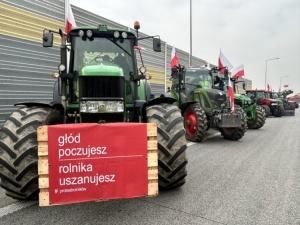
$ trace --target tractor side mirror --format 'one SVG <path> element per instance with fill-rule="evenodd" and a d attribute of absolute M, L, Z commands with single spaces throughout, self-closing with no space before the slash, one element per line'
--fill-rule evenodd
<path fill-rule="evenodd" d="M 175 67 L 171 69 L 171 79 L 169 80 L 177 80 L 178 78 L 178 71 L 177 67 Z"/>
<path fill-rule="evenodd" d="M 153 50 L 156 52 L 161 52 L 161 40 L 158 38 L 153 38 Z"/>
<path fill-rule="evenodd" d="M 53 33 L 49 32 L 45 33 L 43 33 L 43 47 L 52 47 L 53 45 Z"/>
<path fill-rule="evenodd" d="M 224 77 L 227 81 L 228 79 L 228 75 L 229 77 L 228 73 L 228 69 L 226 67 L 224 70 Z"/>

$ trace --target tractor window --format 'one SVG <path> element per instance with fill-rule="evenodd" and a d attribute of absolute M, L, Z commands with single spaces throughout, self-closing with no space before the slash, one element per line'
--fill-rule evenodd
<path fill-rule="evenodd" d="M 200 85 L 205 89 L 212 88 L 212 79 L 210 75 L 209 76 L 209 71 L 206 69 L 187 69 L 185 75 L 185 81 L 186 85 L 190 85 L 194 87 L 194 88 Z"/>
<path fill-rule="evenodd" d="M 130 72 L 133 72 L 134 65 L 133 58 L 133 54 L 132 40 L 128 39 L 118 40 L 107 38 L 96 38 L 92 41 L 87 40 L 83 41 L 80 37 L 75 37 L 74 40 L 73 50 L 74 52 L 74 58 L 73 71 L 79 71 L 85 66 L 91 64 L 97 64 L 101 63 L 106 65 L 113 64 L 120 66 L 123 70 L 125 78 L 129 81 L 129 76 Z"/>
<path fill-rule="evenodd" d="M 257 92 L 257 97 L 258 99 L 263 98 L 265 98 L 265 93 L 263 92 Z"/>

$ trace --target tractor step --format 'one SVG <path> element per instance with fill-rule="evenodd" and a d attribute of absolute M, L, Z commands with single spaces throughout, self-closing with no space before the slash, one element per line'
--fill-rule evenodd
<path fill-rule="evenodd" d="M 295 110 L 284 110 L 284 112 L 283 116 L 295 116 Z"/>

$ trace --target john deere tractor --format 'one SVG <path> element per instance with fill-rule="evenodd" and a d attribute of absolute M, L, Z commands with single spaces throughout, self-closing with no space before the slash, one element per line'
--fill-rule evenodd
<path fill-rule="evenodd" d="M 59 35 L 61 39 L 60 54 L 61 61 L 56 74 L 57 80 L 54 90 L 54 102 L 22 102 L 14 105 L 19 107 L 9 116 L 0 131 L 0 186 L 6 190 L 6 195 L 16 199 L 37 199 L 39 191 L 38 187 L 37 156 L 37 128 L 42 125 L 49 125 L 69 123 L 108 123 L 119 122 L 156 123 L 158 128 L 157 138 L 158 142 L 158 165 L 159 186 L 165 190 L 182 186 L 185 182 L 187 160 L 185 151 L 187 147 L 182 115 L 178 107 L 173 104 L 177 100 L 172 98 L 152 98 L 150 86 L 147 80 L 146 69 L 143 63 L 138 69 L 137 60 L 137 55 L 141 56 L 141 49 L 138 45 L 138 40 L 153 38 L 153 51 L 161 52 L 161 43 L 159 37 L 151 36 L 138 38 L 139 23 L 137 21 L 134 26 L 136 33 L 123 29 L 109 27 L 105 25 L 80 27 L 74 28 L 68 35 L 61 31 L 43 30 L 43 47 L 53 47 L 53 35 Z M 110 141 L 115 141 L 113 136 Z"/>
<path fill-rule="evenodd" d="M 221 68 L 214 68 L 210 70 L 206 68 L 185 68 L 179 65 L 179 66 L 173 68 L 171 76 L 172 82 L 171 91 L 164 94 L 163 96 L 175 98 L 184 118 L 184 126 L 186 130 L 186 136 L 189 141 L 200 142 L 204 139 L 209 128 L 214 128 L 220 131 L 222 136 L 226 139 L 235 141 L 241 139 L 244 135 L 246 130 L 247 122 L 246 116 L 241 107 L 236 106 L 236 114 L 232 114 L 230 106 L 229 99 L 226 92 L 218 88 L 214 88 L 213 81 L 213 76 L 216 76 Z"/>
<path fill-rule="evenodd" d="M 248 97 L 255 100 L 257 104 L 263 107 L 265 111 L 267 117 L 272 115 L 272 116 L 276 117 L 280 117 L 284 115 L 284 110 L 282 102 L 278 100 L 274 99 L 270 99 L 265 90 L 259 90 L 255 89 L 253 90 L 246 90 L 246 93 Z"/>
<path fill-rule="evenodd" d="M 246 95 L 238 93 L 238 88 L 237 83 L 242 82 L 243 82 L 243 89 L 245 86 L 243 81 L 238 80 L 238 78 L 231 78 L 231 81 L 235 84 L 233 85 L 234 93 L 234 98 L 235 104 L 240 106 L 243 109 L 247 116 L 247 127 L 250 129 L 258 129 L 264 126 L 266 119 L 266 115 L 265 111 L 263 107 L 257 104 L 255 100 L 250 98 Z"/>

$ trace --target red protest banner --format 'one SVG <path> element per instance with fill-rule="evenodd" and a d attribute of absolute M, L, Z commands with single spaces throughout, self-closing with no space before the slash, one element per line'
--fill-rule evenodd
<path fill-rule="evenodd" d="M 90 201 L 139 197 L 146 196 L 148 192 L 147 146 L 147 128 L 146 124 L 131 123 L 112 123 L 110 124 L 69 124 L 48 126 L 48 149 L 49 171 L 49 200 L 50 204 L 64 204 Z"/>

